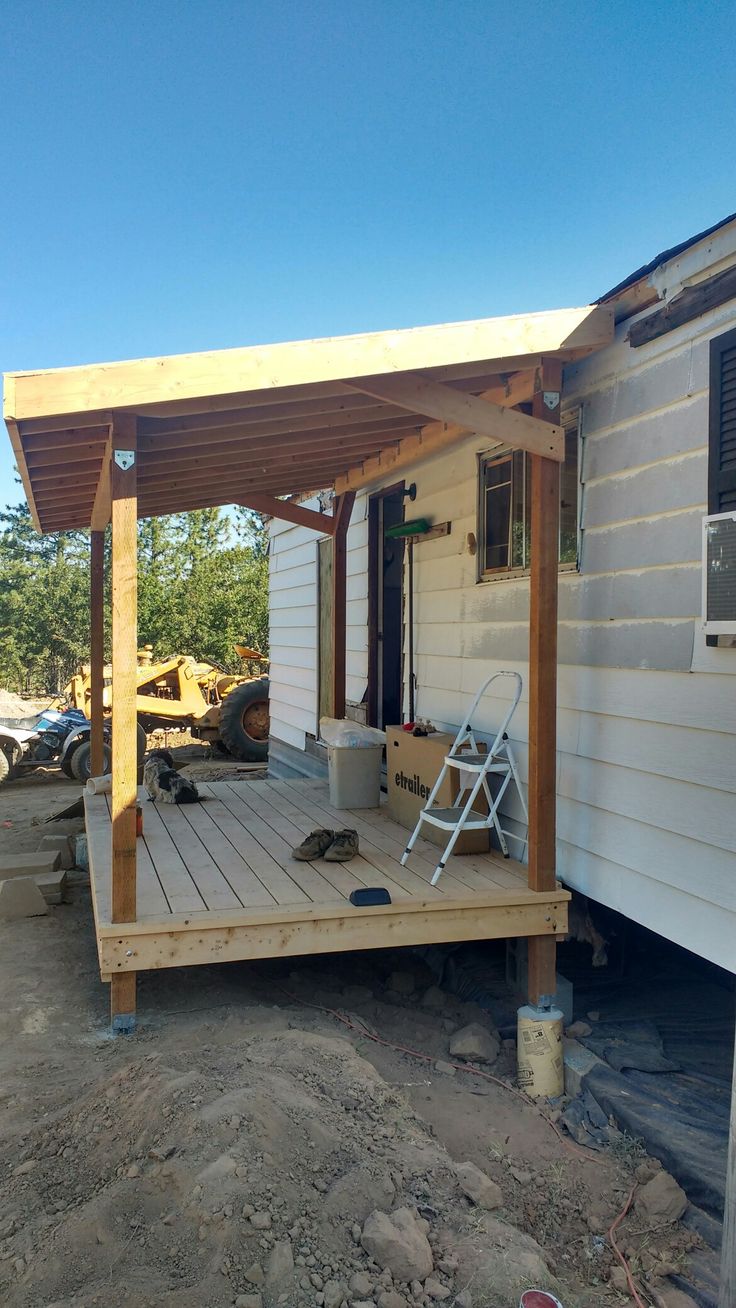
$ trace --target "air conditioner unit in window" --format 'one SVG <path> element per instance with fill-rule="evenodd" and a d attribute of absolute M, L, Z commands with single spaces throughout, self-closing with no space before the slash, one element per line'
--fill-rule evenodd
<path fill-rule="evenodd" d="M 703 625 L 707 634 L 736 635 L 736 511 L 706 516 L 703 521 Z"/>

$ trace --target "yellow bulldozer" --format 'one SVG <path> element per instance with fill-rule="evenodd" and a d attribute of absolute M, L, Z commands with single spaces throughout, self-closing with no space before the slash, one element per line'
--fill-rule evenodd
<path fill-rule="evenodd" d="M 188 655 L 177 655 L 154 662 L 152 647 L 148 644 L 137 652 L 137 710 L 140 735 L 159 729 L 188 731 L 197 738 L 213 743 L 237 759 L 252 762 L 265 762 L 268 754 L 269 717 L 269 678 L 262 670 L 268 661 L 258 651 L 237 644 L 234 648 L 246 665 L 255 670 L 241 676 L 228 674 L 209 662 L 200 662 Z M 83 665 L 59 696 L 59 703 L 79 709 L 90 717 L 91 685 L 89 665 Z M 112 708 L 112 687 L 111 668 L 106 667 L 104 673 L 103 707 L 107 715 Z"/>

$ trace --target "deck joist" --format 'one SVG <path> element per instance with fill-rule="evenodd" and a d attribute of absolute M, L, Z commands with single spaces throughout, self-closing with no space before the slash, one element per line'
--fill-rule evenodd
<path fill-rule="evenodd" d="M 85 796 L 91 884 L 101 975 L 206 963 L 477 939 L 560 934 L 566 932 L 568 891 L 534 892 L 528 889 L 525 867 L 493 853 L 452 857 L 436 888 L 429 883 L 439 854 L 436 846 L 420 840 L 406 868 L 399 862 L 408 834 L 381 810 L 333 810 L 325 781 L 274 781 L 200 783 L 203 803 L 180 808 L 143 802 L 144 834 L 137 842 L 137 911 L 135 923 L 111 923 L 111 835 L 109 795 Z M 295 861 L 290 850 L 318 826 L 357 828 L 361 853 L 348 864 Z M 348 902 L 351 891 L 362 886 L 385 886 L 391 894 L 391 905 L 356 909 Z"/>

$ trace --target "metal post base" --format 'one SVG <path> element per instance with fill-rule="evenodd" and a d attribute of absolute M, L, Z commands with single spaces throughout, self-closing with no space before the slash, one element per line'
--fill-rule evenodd
<path fill-rule="evenodd" d="M 114 1034 L 133 1034 L 136 1029 L 137 1021 L 135 1013 L 124 1013 L 115 1015 L 112 1019 L 112 1030 Z"/>

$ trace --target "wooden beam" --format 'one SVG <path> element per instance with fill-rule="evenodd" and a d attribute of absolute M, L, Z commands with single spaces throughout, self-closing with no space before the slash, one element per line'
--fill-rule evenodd
<path fill-rule="evenodd" d="M 208 446 L 199 444 L 196 448 L 141 454 L 141 479 L 149 480 L 158 476 L 168 477 L 173 472 L 196 470 L 229 469 L 256 465 L 272 467 L 276 463 L 300 462 L 306 458 L 345 453 L 350 461 L 360 458 L 363 453 L 369 456 L 387 444 L 394 443 L 420 429 L 419 419 L 415 418 L 395 426 L 391 423 L 366 430 L 335 435 L 314 433 L 308 436 L 281 437 L 276 440 L 239 441 L 234 444 Z"/>
<path fill-rule="evenodd" d="M 103 771 L 103 701 L 104 679 L 104 531 L 94 529 L 91 533 L 90 568 L 90 701 L 89 712 L 91 723 L 91 771 L 93 776 L 100 776 Z"/>
<path fill-rule="evenodd" d="M 103 531 L 111 519 L 112 487 L 111 469 L 112 451 L 112 432 L 103 454 L 98 483 L 91 515 L 91 528 L 94 532 Z"/>
<path fill-rule="evenodd" d="M 735 1045 L 733 1070 L 725 1200 L 721 1255 L 719 1308 L 732 1308 L 736 1301 L 736 1045 Z"/>
<path fill-rule="evenodd" d="M 736 297 L 736 268 L 732 267 L 713 276 L 702 282 L 685 288 L 669 302 L 646 317 L 632 324 L 629 330 L 628 339 L 632 347 L 636 348 L 660 337 Z"/>
<path fill-rule="evenodd" d="M 333 536 L 336 524 L 335 517 L 306 508 L 298 504 L 267 495 L 254 493 L 239 501 L 242 506 L 261 514 L 306 527 L 323 535 Z"/>
<path fill-rule="evenodd" d="M 535 891 L 552 891 L 556 884 L 556 728 L 557 706 L 557 603 L 559 556 L 560 466 L 548 458 L 531 455 L 530 610 L 529 649 L 529 771 L 528 804 L 529 813 L 528 886 Z M 556 946 L 553 938 L 530 937 L 528 942 L 529 1000 L 532 1005 L 547 1005 L 556 992 Z M 559 361 L 545 361 L 539 371 L 533 402 L 533 412 L 540 421 L 559 423 L 562 371 Z"/>
<path fill-rule="evenodd" d="M 335 490 L 338 495 L 348 489 L 358 490 L 382 480 L 388 473 L 398 472 L 469 437 L 469 433 L 464 426 L 436 422 L 424 426 L 419 433 L 402 437 L 398 445 L 362 461 L 346 473 L 335 477 Z M 536 373 L 516 373 L 506 384 L 501 384 L 483 393 L 481 397 L 503 405 L 516 404 L 531 400 L 533 396 Z M 478 447 L 480 453 L 488 449 L 488 444 L 485 440 Z"/>
<path fill-rule="evenodd" d="M 171 445 L 180 446 L 188 437 L 206 447 L 217 438 L 234 440 L 240 435 L 276 434 L 347 427 L 383 419 L 386 415 L 403 416 L 403 410 L 398 406 L 388 406 L 368 396 L 348 391 L 347 397 L 334 397 L 330 408 L 328 399 L 301 404 L 268 405 L 228 412 L 174 419 L 148 420 L 146 434 L 139 437 L 141 450 L 153 450 Z"/>
<path fill-rule="evenodd" d="M 607 305 L 586 307 L 402 330 L 174 356 L 11 374 L 13 389 L 6 388 L 5 417 L 18 420 L 183 401 L 200 397 L 234 396 L 244 392 L 275 392 L 284 387 L 341 381 L 348 377 L 368 377 L 383 372 L 409 372 L 473 362 L 483 363 L 510 356 L 562 353 L 570 359 L 607 345 L 612 338 L 613 312 Z"/>
<path fill-rule="evenodd" d="M 112 922 L 135 922 L 136 912 L 137 693 L 137 492 L 136 418 L 127 414 L 115 414 L 112 426 L 112 748 L 112 884 L 111 888 Z M 113 985 L 111 995 L 113 1028 L 130 1030 L 135 1022 L 135 996 L 134 989 Z"/>
<path fill-rule="evenodd" d="M 74 451 L 74 457 L 83 457 L 87 455 L 96 455 L 98 459 L 109 434 L 109 424 L 104 427 L 97 426 L 90 429 L 74 429 L 23 437 L 23 446 L 28 466 L 32 467 L 44 461 L 53 463 L 57 461 L 60 454 L 65 451 Z"/>
<path fill-rule="evenodd" d="M 564 430 L 536 416 L 530 416 L 455 389 L 451 386 L 408 373 L 350 379 L 348 384 L 383 401 L 464 429 L 485 437 L 495 445 L 521 449 L 561 462 L 564 458 Z"/>
<path fill-rule="evenodd" d="M 333 664 L 332 669 L 333 683 L 332 687 L 333 717 L 344 718 L 346 705 L 346 630 L 347 534 L 355 496 L 354 492 L 348 491 L 336 500 L 333 509 L 335 524 L 333 535 L 333 558 L 332 581 L 333 588 L 332 619 Z"/>

